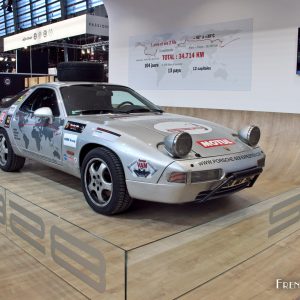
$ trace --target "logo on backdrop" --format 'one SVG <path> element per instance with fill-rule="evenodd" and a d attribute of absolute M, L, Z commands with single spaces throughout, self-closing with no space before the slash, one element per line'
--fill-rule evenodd
<path fill-rule="evenodd" d="M 108 28 L 108 25 L 104 24 L 97 23 L 93 22 L 89 22 L 89 26 L 92 27 L 104 28 Z"/>
<path fill-rule="evenodd" d="M 33 35 L 34 40 L 41 39 L 43 36 L 43 38 L 47 38 L 47 36 L 51 37 L 53 34 L 53 29 L 51 28 L 47 29 L 49 30 L 38 31 L 40 32 L 35 32 Z"/>
<path fill-rule="evenodd" d="M 8 86 L 11 84 L 11 79 L 9 78 L 4 78 L 4 83 L 7 87 Z"/>

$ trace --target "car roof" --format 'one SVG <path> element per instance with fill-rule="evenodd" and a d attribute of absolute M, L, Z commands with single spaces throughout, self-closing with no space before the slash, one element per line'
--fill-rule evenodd
<path fill-rule="evenodd" d="M 40 84 L 33 86 L 34 87 L 44 86 L 53 87 L 59 87 L 77 85 L 88 85 L 92 84 L 103 85 L 119 87 L 126 87 L 126 86 L 115 84 L 113 84 L 105 82 L 93 82 L 75 81 L 70 81 L 66 82 L 62 81 L 58 81 L 56 82 L 52 82 Z"/>

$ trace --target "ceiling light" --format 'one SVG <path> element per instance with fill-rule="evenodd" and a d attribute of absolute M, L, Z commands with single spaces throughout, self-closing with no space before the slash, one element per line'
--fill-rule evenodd
<path fill-rule="evenodd" d="M 11 58 L 11 61 L 14 62 L 16 61 L 16 58 L 12 57 L 14 58 Z"/>
<path fill-rule="evenodd" d="M 4 59 L 4 57 L 0 57 L 0 61 L 3 61 Z"/>

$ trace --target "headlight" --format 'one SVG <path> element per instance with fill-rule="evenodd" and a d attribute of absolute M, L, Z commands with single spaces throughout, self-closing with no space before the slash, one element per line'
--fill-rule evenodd
<path fill-rule="evenodd" d="M 190 134 L 185 132 L 181 132 L 181 133 L 172 134 L 164 138 L 164 144 L 166 149 L 172 156 L 180 158 L 185 156 L 191 151 L 192 147 L 192 138 Z"/>
<path fill-rule="evenodd" d="M 168 182 L 177 183 L 192 183 L 207 182 L 219 180 L 222 178 L 223 174 L 223 170 L 221 169 L 213 169 L 211 170 L 197 171 L 193 171 L 188 174 L 189 173 L 183 172 L 172 172 L 168 177 Z"/>
<path fill-rule="evenodd" d="M 203 182 L 210 181 L 219 180 L 222 176 L 223 172 L 222 169 L 211 169 L 213 170 L 197 171 L 193 171 L 191 174 L 191 183 L 199 182 Z"/>
<path fill-rule="evenodd" d="M 241 140 L 242 140 L 251 146 L 254 147 L 257 145 L 260 139 L 260 131 L 259 127 L 253 125 L 242 128 L 238 133 L 238 134 Z"/>

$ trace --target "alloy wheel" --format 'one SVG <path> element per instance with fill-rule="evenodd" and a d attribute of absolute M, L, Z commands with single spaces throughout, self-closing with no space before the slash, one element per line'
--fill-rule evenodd
<path fill-rule="evenodd" d="M 102 206 L 102 207 L 107 205 L 111 199 L 113 191 L 113 185 L 111 173 L 107 165 L 104 161 L 99 158 L 94 158 L 89 161 L 86 167 L 84 175 L 85 187 L 93 203 L 98 206 Z"/>

